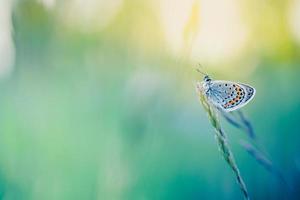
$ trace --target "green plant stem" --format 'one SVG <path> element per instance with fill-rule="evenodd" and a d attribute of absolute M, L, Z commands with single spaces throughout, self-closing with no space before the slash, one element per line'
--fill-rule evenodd
<path fill-rule="evenodd" d="M 207 97 L 203 94 L 203 90 L 199 86 L 198 84 L 197 89 L 198 93 L 200 97 L 200 100 L 204 108 L 208 114 L 209 119 L 211 123 L 215 130 L 215 137 L 217 141 L 219 148 L 220 152 L 221 150 L 222 155 L 230 167 L 233 171 L 236 177 L 236 179 L 239 185 L 245 199 L 250 200 L 246 186 L 240 173 L 238 167 L 236 163 L 233 155 L 227 142 L 226 136 L 224 132 L 221 127 L 217 113 L 217 112 L 213 105 L 212 106 L 206 98 Z"/>

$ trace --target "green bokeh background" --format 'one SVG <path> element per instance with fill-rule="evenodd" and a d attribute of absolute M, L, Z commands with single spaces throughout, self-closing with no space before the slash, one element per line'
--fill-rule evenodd
<path fill-rule="evenodd" d="M 128 199 L 132 200 L 167 199 L 242 199 L 242 195 L 232 172 L 220 154 L 213 134 L 213 130 L 195 92 L 195 81 L 203 78 L 194 71 L 195 63 L 187 57 L 170 53 L 156 10 L 149 6 L 149 1 L 124 0 L 121 10 L 105 28 L 92 30 L 85 32 L 63 23 L 64 3 L 59 1 L 53 9 L 46 9 L 39 1 L 15 1 L 12 14 L 13 38 L 16 52 L 14 68 L 10 76 L 2 79 L 0 83 L 0 199 Z M 252 31 L 248 49 L 237 58 L 223 63 L 218 63 L 221 67 L 206 65 L 205 70 L 217 79 L 234 80 L 252 84 L 258 91 L 253 101 L 243 109 L 253 124 L 261 144 L 274 164 L 281 169 L 291 189 L 289 197 L 285 186 L 255 161 L 239 144 L 239 140 L 246 137 L 242 132 L 222 121 L 237 162 L 252 199 L 298 199 L 300 183 L 300 91 L 299 46 L 288 31 L 287 22 L 285 18 L 286 7 L 290 1 L 245 1 L 241 6 L 245 20 Z M 248 66 L 254 67 L 249 73 Z"/>

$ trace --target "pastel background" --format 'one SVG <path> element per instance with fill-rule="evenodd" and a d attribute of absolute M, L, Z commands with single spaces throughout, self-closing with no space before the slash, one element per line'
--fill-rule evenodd
<path fill-rule="evenodd" d="M 220 154 L 213 134 L 213 130 L 195 92 L 195 83 L 203 77 L 194 70 L 199 62 L 214 79 L 238 81 L 252 85 L 257 89 L 256 97 L 243 110 L 253 124 L 261 145 L 276 167 L 280 168 L 291 190 L 256 162 L 238 143 L 246 135 L 223 121 L 229 142 L 252 199 L 300 199 L 300 91 L 300 0 L 294 0 L 225 0 L 65 0 L 0 0 L 0 198 L 5 200 L 24 199 L 50 200 L 55 199 L 147 200 L 158 199 L 242 199 L 242 195 L 232 172 Z"/>

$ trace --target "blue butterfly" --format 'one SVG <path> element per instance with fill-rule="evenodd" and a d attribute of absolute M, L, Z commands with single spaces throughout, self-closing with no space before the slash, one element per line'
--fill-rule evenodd
<path fill-rule="evenodd" d="M 236 110 L 244 106 L 252 100 L 256 92 L 255 88 L 251 86 L 242 83 L 238 83 L 229 81 L 217 80 L 212 80 L 209 76 L 205 74 L 203 81 L 200 83 L 199 87 L 201 87 L 201 90 L 208 100 L 211 103 L 216 107 L 226 112 L 228 112 Z M 199 72 L 203 74 L 200 70 Z"/>

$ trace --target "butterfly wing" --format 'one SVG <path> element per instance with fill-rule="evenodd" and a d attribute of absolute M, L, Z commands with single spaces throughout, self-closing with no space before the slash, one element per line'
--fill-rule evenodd
<path fill-rule="evenodd" d="M 216 106 L 227 112 L 229 112 L 240 108 L 244 106 L 253 98 L 255 94 L 255 90 L 254 88 L 250 86 L 245 84 L 237 83 L 226 81 L 212 81 L 208 94 L 208 99 Z"/>

